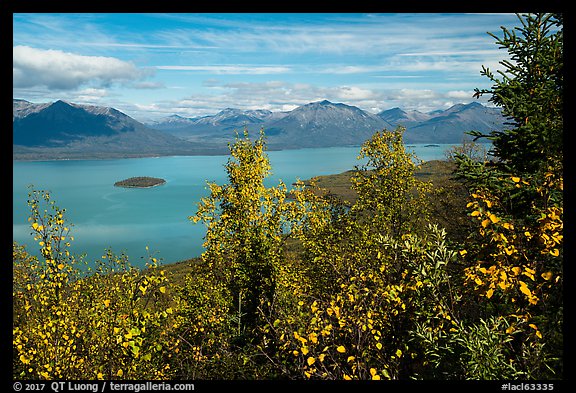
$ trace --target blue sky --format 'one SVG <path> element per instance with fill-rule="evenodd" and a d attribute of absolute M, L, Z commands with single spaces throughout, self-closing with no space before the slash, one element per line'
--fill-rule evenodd
<path fill-rule="evenodd" d="M 225 108 L 288 110 L 307 103 L 324 99 L 356 106 L 373 113 L 396 107 L 426 111 L 446 108 L 454 104 L 471 102 L 474 88 L 488 88 L 492 83 L 480 74 L 482 64 L 495 71 L 508 54 L 498 47 L 487 31 L 500 35 L 500 26 L 512 28 L 520 23 L 514 14 L 350 14 L 259 14 L 226 13 L 222 14 L 54 14 L 13 14 L 13 97 L 36 102 L 47 102 L 61 99 L 78 103 L 112 106 L 139 120 L 145 121 L 175 114 L 188 117 L 214 114 Z"/>

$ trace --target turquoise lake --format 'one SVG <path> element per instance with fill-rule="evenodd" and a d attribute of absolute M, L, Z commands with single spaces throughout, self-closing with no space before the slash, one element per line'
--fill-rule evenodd
<path fill-rule="evenodd" d="M 229 156 L 173 156 L 170 157 L 103 160 L 73 160 L 25 162 L 13 160 L 13 240 L 26 245 L 29 252 L 36 254 L 38 246 L 30 234 L 31 229 L 27 220 L 30 213 L 27 202 L 30 184 L 37 190 L 48 190 L 58 206 L 66 209 L 66 221 L 73 224 L 71 235 L 75 237 L 70 251 L 79 254 L 86 253 L 88 261 L 100 259 L 108 247 L 118 254 L 125 251 L 134 266 L 144 266 L 147 246 L 153 255 L 164 263 L 171 263 L 199 256 L 203 251 L 202 246 L 205 229 L 202 223 L 194 224 L 187 218 L 195 214 L 197 204 L 201 197 L 207 196 L 206 180 L 222 184 L 227 181 L 224 166 Z M 342 147 L 276 151 L 268 151 L 273 173 L 266 181 L 269 186 L 278 184 L 280 178 L 289 187 L 298 178 L 305 180 L 314 176 L 339 173 L 352 169 L 360 163 L 356 160 L 360 147 Z M 114 182 L 134 176 L 160 177 L 166 180 L 165 185 L 144 189 L 131 189 L 114 187 Z M 409 145 L 407 150 L 413 150 L 421 160 L 445 159 L 445 151 L 453 145 L 442 144 L 438 145 Z"/>

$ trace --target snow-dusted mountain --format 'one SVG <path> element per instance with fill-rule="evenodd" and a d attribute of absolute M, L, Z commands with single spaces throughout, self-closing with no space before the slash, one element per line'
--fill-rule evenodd
<path fill-rule="evenodd" d="M 505 126 L 506 120 L 499 108 L 486 107 L 476 101 L 468 104 L 458 104 L 453 106 L 445 111 L 432 113 L 430 118 L 422 122 L 416 123 L 408 126 L 405 135 L 405 139 L 411 143 L 460 143 L 465 132 L 473 130 L 487 133 L 493 130 L 503 130 Z"/>
<path fill-rule="evenodd" d="M 164 118 L 160 120 L 153 121 L 145 124 L 151 128 L 161 130 L 176 130 L 185 128 L 190 126 L 194 124 L 197 118 L 188 118 L 175 114 Z"/>
<path fill-rule="evenodd" d="M 227 108 L 213 116 L 207 116 L 200 118 L 195 121 L 195 124 L 200 125 L 227 126 L 235 126 L 243 124 L 254 124 L 263 123 L 273 115 L 272 111 L 264 110 L 242 110 L 234 108 Z"/>
<path fill-rule="evenodd" d="M 406 111 L 397 107 L 391 109 L 380 112 L 378 116 L 391 124 L 395 126 L 400 125 L 407 127 L 423 122 L 433 117 L 433 115 L 415 110 L 410 110 Z"/>
<path fill-rule="evenodd" d="M 61 100 L 51 103 L 36 104 L 22 100 L 13 100 L 13 155 L 14 159 L 69 158 L 94 158 L 129 157 L 186 154 L 198 154 L 198 147 L 173 135 L 150 128 L 114 108 L 73 104 Z"/>
<path fill-rule="evenodd" d="M 404 138 L 405 143 L 461 143 L 465 132 L 473 130 L 484 132 L 503 129 L 505 121 L 499 109 L 486 107 L 476 102 L 456 105 L 446 110 L 425 113 L 394 108 L 375 115 L 354 106 L 324 100 L 303 105 L 288 112 L 273 112 L 266 110 L 245 110 L 227 108 L 212 116 L 190 118 L 174 115 L 146 125 L 111 107 L 82 105 L 61 101 L 38 104 L 14 99 L 13 104 L 13 158 L 91 158 L 166 155 L 225 154 L 229 142 L 233 140 L 235 133 L 247 128 L 254 136 L 261 128 L 266 132 L 269 149 L 284 149 L 310 147 L 359 146 L 376 131 L 385 129 L 392 130 L 401 124 L 407 128 Z"/>
<path fill-rule="evenodd" d="M 339 103 L 337 104 L 324 100 L 303 105 L 288 112 L 273 112 L 266 110 L 244 110 L 228 108 L 213 116 L 207 116 L 200 118 L 189 118 L 186 126 L 180 127 L 174 127 L 170 116 L 161 122 L 149 125 L 154 128 L 166 131 L 193 141 L 207 143 L 211 141 L 230 141 L 234 136 L 235 131 L 241 131 L 245 128 L 252 132 L 257 132 L 263 128 L 268 138 L 268 146 L 272 149 L 353 145 L 359 145 L 377 130 L 385 128 L 391 128 L 391 125 L 377 116 L 366 112 L 356 107 Z"/>
<path fill-rule="evenodd" d="M 397 108 L 384 111 L 376 115 L 364 111 L 357 107 L 324 100 L 303 105 L 289 112 L 251 111 L 228 108 L 215 115 L 201 118 L 189 118 L 184 122 L 176 124 L 170 117 L 151 126 L 194 141 L 229 140 L 233 137 L 235 130 L 240 131 L 245 127 L 252 131 L 257 131 L 262 127 L 268 136 L 268 143 L 271 148 L 288 148 L 353 145 L 359 145 L 377 130 L 387 129 L 391 130 L 401 125 L 407 128 L 404 138 L 406 143 L 460 143 L 467 131 L 476 130 L 484 132 L 503 128 L 505 120 L 502 116 L 500 109 L 486 107 L 479 103 L 457 104 L 448 109 L 425 113 L 414 110 L 407 111 Z"/>
<path fill-rule="evenodd" d="M 269 146 L 280 145 L 299 147 L 323 147 L 353 145 L 359 145 L 376 131 L 386 128 L 391 129 L 391 125 L 377 116 L 364 111 L 356 107 L 324 100 L 303 105 L 289 112 L 283 118 L 267 123 L 264 128 L 269 136 Z"/>

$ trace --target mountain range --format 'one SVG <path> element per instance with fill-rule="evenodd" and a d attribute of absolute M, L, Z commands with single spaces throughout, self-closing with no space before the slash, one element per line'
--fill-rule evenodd
<path fill-rule="evenodd" d="M 425 113 L 414 110 L 408 111 L 397 108 L 386 110 L 376 114 L 371 114 L 356 107 L 324 100 L 303 105 L 288 112 L 272 112 L 264 110 L 243 111 L 239 109 L 228 108 L 212 116 L 189 118 L 173 115 L 148 124 L 149 127 L 176 135 L 190 141 L 201 143 L 221 139 L 229 140 L 233 130 L 240 130 L 246 127 L 251 131 L 263 128 L 268 138 L 268 146 L 274 148 L 328 147 L 332 146 L 357 145 L 368 138 L 377 130 L 387 129 L 391 130 L 399 126 L 407 127 L 404 136 L 405 143 L 461 143 L 465 132 L 473 130 L 484 132 L 503 129 L 506 121 L 499 108 L 489 108 L 477 102 L 455 105 L 446 110 L 441 110 Z"/>
<path fill-rule="evenodd" d="M 507 121 L 499 108 L 486 107 L 476 101 L 468 104 L 457 104 L 445 110 L 438 110 L 427 113 L 416 111 L 404 111 L 399 108 L 395 108 L 381 112 L 377 115 L 394 126 L 402 125 L 407 128 L 403 139 L 408 143 L 459 143 L 463 141 L 464 133 L 473 130 L 485 133 L 495 130 L 503 130 Z"/>
<path fill-rule="evenodd" d="M 461 143 L 466 131 L 475 130 L 486 132 L 503 129 L 505 120 L 498 108 L 488 108 L 477 102 L 455 105 L 448 109 L 426 113 L 395 108 L 373 115 L 354 106 L 324 100 L 303 105 L 287 112 L 273 112 L 266 110 L 245 110 L 227 108 L 214 115 L 190 118 L 175 115 L 144 124 L 113 108 L 77 104 L 61 101 L 37 104 L 22 100 L 13 99 L 13 159 L 98 158 L 133 157 L 169 155 L 227 154 L 227 142 L 233 140 L 235 131 L 241 131 L 246 127 L 252 134 L 264 128 L 270 150 L 313 147 L 358 146 L 376 131 L 384 129 L 392 130 L 399 125 L 407 127 L 404 136 L 405 143 Z"/>

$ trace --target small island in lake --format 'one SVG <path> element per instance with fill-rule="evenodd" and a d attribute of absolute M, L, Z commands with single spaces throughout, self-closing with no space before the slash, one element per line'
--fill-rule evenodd
<path fill-rule="evenodd" d="M 114 186 L 118 187 L 133 188 L 148 188 L 158 186 L 163 184 L 166 182 L 164 179 L 151 177 L 132 177 L 127 179 L 116 182 Z"/>

